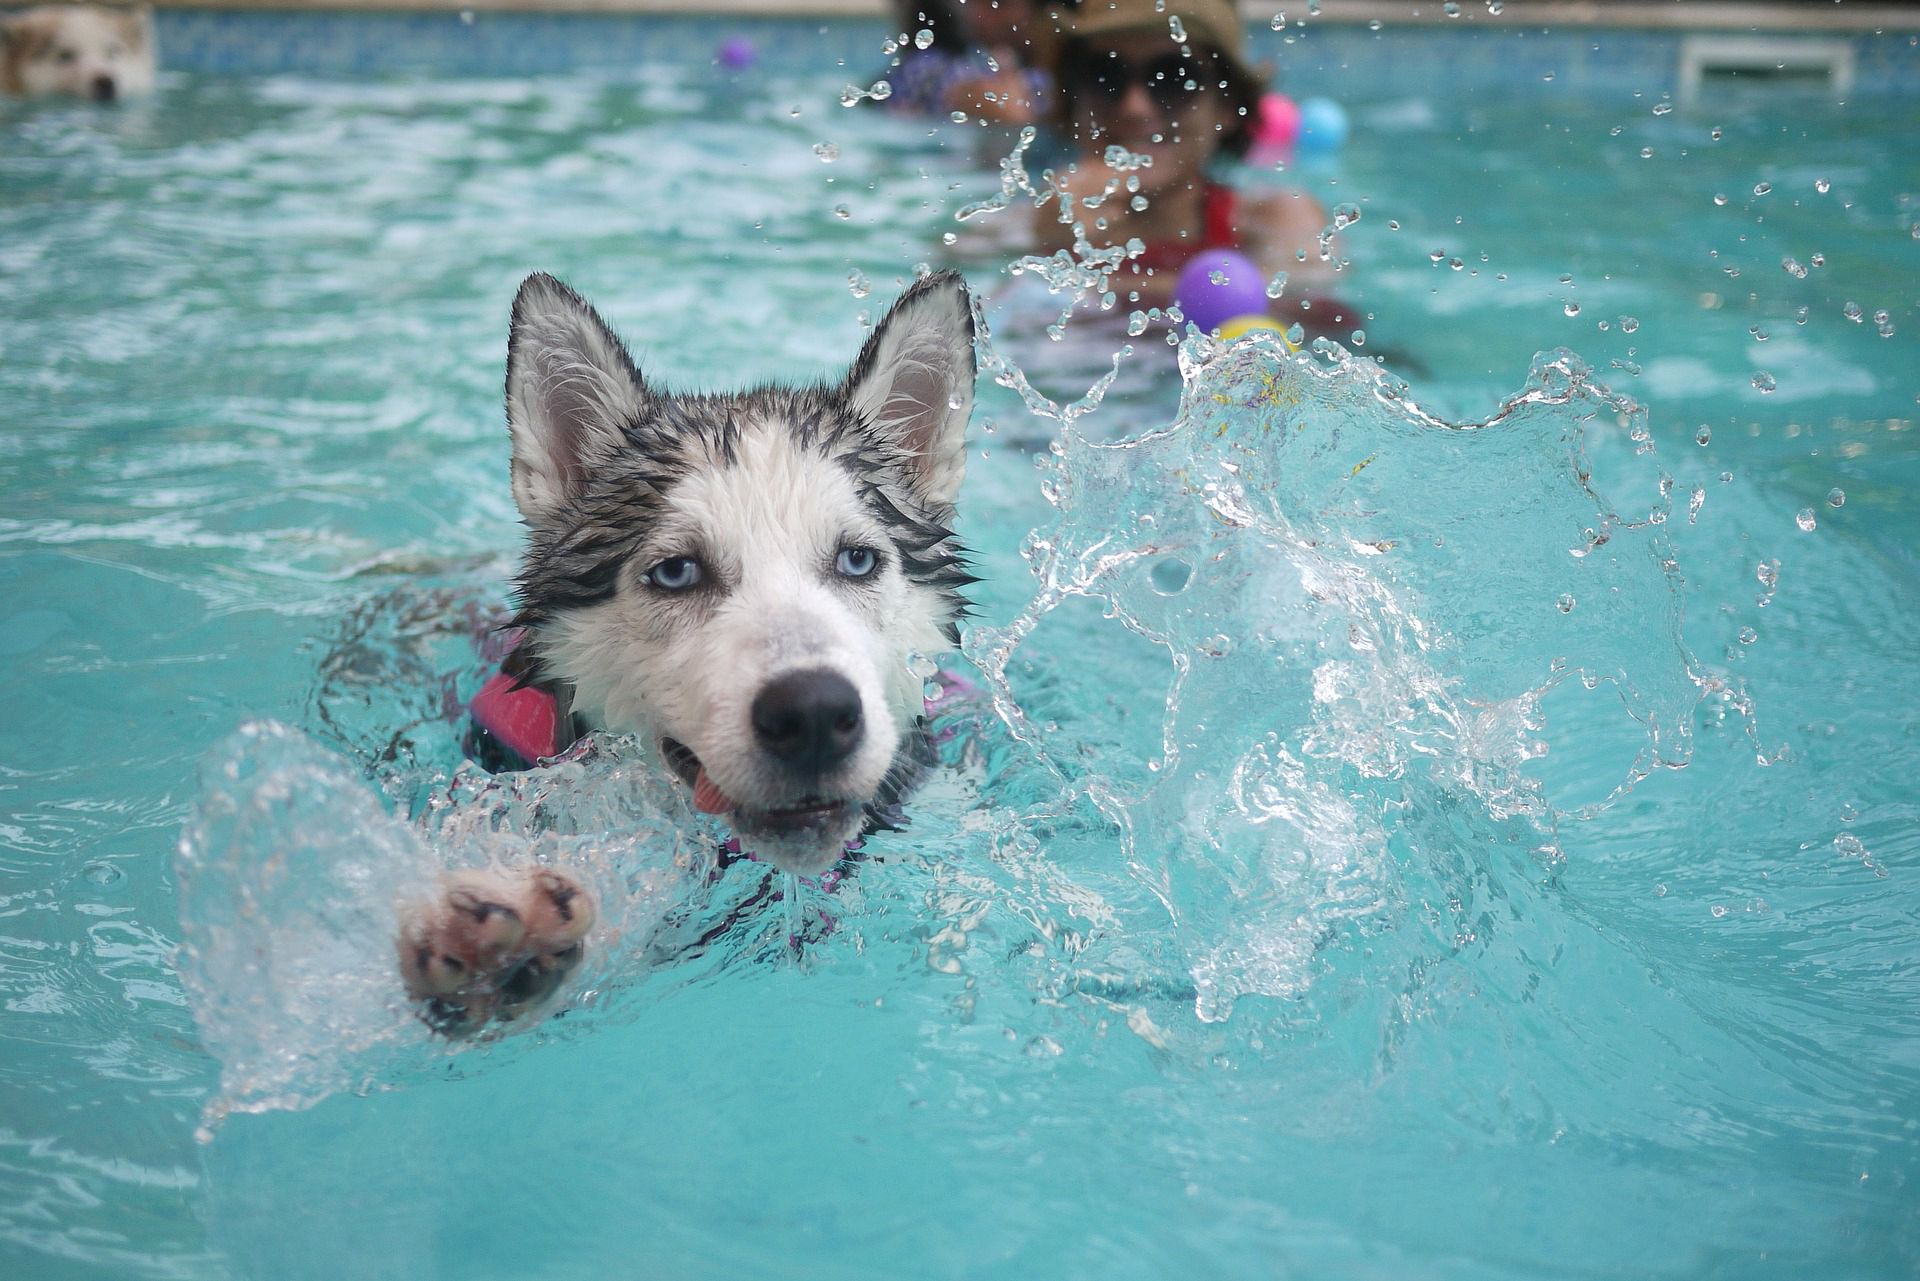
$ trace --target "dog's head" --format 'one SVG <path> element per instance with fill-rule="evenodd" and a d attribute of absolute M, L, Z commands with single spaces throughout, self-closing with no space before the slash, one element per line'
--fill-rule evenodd
<path fill-rule="evenodd" d="M 151 10 L 77 6 L 43 6 L 0 19 L 0 88 L 26 96 L 68 95 L 106 101 L 151 90 L 154 72 Z"/>
<path fill-rule="evenodd" d="M 862 826 L 864 807 L 887 799 L 905 762 L 906 735 L 923 711 L 923 681 L 909 661 L 953 647 L 969 574 L 951 529 L 976 372 L 970 297 L 956 272 L 920 279 L 895 303 L 838 385 L 672 396 L 647 384 L 607 325 L 577 294 L 545 274 L 528 278 L 515 300 L 506 380 L 514 498 L 531 533 L 519 585 L 526 650 L 542 678 L 571 685 L 575 710 L 595 725 L 645 736 L 692 787 L 698 808 L 726 816 L 747 847 L 785 869 L 811 875 L 830 867 Z"/>

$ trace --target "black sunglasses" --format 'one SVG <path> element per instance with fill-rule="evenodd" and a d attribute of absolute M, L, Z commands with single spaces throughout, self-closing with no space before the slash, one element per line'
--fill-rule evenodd
<path fill-rule="evenodd" d="M 1143 86 L 1162 111 L 1171 114 L 1192 106 L 1197 94 L 1213 92 L 1219 80 L 1217 58 L 1209 52 L 1199 52 L 1190 58 L 1173 51 L 1137 65 L 1111 52 L 1080 47 L 1069 50 L 1061 69 L 1062 84 L 1069 96 L 1118 103 L 1135 83 Z"/>

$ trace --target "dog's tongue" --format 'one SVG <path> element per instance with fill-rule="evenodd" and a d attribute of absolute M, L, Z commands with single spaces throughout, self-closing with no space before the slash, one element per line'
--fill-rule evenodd
<path fill-rule="evenodd" d="M 693 803 L 698 811 L 710 814 L 724 814 L 735 808 L 735 803 L 719 789 L 702 765 L 699 771 L 695 785 Z"/>

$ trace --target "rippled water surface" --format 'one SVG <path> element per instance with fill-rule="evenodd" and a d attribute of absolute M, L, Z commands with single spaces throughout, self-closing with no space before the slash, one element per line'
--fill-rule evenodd
<path fill-rule="evenodd" d="M 1009 268 L 1014 212 L 951 220 L 999 185 L 967 140 L 840 107 L 844 71 L 644 70 L 618 76 L 390 83 L 180 78 L 126 109 L 0 107 L 0 558 L 9 713 L 0 726 L 0 1260 L 17 1276 L 1910 1276 L 1920 1265 L 1920 742 L 1916 742 L 1920 184 L 1900 110 L 1775 96 L 1656 115 L 1651 104 L 1360 102 L 1348 154 L 1291 176 L 1361 215 L 1340 242 L 1365 334 L 1313 355 L 1133 342 L 1106 401 L 1066 426 L 1040 410 L 1079 398 L 1127 339 L 1119 314 L 1046 333 L 1062 302 Z M 835 374 L 917 263 L 964 265 L 993 327 L 962 520 L 984 575 L 965 659 L 983 695 L 945 715 L 947 767 L 833 895 L 740 865 L 706 885 L 707 831 L 627 743 L 499 785 L 447 772 L 516 547 L 500 401 L 507 302 L 526 271 L 549 269 L 586 291 L 672 387 Z M 610 905 L 571 1009 L 498 1044 L 436 1046 L 402 1006 L 387 947 L 395 897 L 444 866 L 535 856 L 581 868 Z M 698 956 L 675 941 L 726 924 Z"/>

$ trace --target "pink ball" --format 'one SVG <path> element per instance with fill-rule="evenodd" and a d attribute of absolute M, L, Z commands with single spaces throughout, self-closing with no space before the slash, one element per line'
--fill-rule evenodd
<path fill-rule="evenodd" d="M 1290 149 L 1297 143 L 1301 133 L 1302 117 L 1300 107 L 1284 94 L 1269 92 L 1260 98 L 1252 123 L 1251 133 L 1254 144 L 1263 148 Z"/>
<path fill-rule="evenodd" d="M 1176 281 L 1175 298 L 1187 321 L 1204 332 L 1213 330 L 1228 321 L 1246 315 L 1265 315 L 1270 304 L 1266 294 L 1266 281 L 1258 266 L 1245 255 L 1229 250 L 1204 250 L 1194 256 L 1181 271 Z"/>

